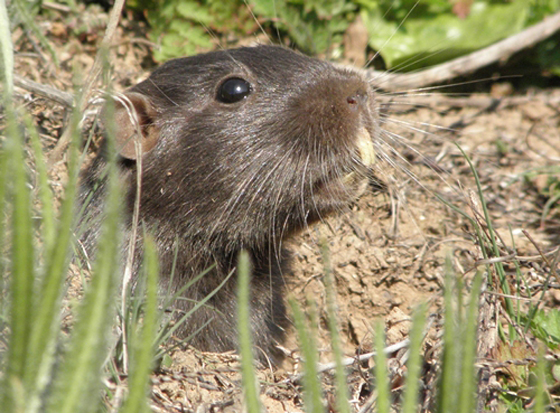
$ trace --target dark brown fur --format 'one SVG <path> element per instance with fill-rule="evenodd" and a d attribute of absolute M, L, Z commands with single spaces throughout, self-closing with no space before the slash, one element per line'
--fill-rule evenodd
<path fill-rule="evenodd" d="M 150 77 L 126 92 L 138 115 L 143 138 L 140 220 L 153 234 L 157 243 L 161 264 L 161 291 L 175 291 L 211 265 L 217 266 L 184 293 L 184 299 L 173 304 L 175 309 L 186 311 L 216 288 L 235 267 L 237 254 L 242 249 L 249 250 L 253 263 L 251 313 L 254 344 L 272 356 L 276 342 L 281 342 L 287 322 L 283 299 L 284 275 L 289 273 L 289 257 L 281 246 L 283 240 L 326 215 L 344 208 L 356 195 L 361 180 L 342 181 L 351 171 L 363 179 L 366 170 L 357 147 L 357 133 L 365 128 L 373 138 L 377 132 L 377 111 L 372 90 L 359 75 L 280 47 L 261 46 L 216 52 L 170 61 L 152 73 Z M 235 349 L 237 345 L 235 326 L 236 303 L 235 276 L 190 319 L 178 335 L 185 337 L 210 320 L 209 324 L 190 343 L 203 350 L 222 351 Z M 123 149 L 121 167 L 126 202 L 125 239 L 130 236 L 130 226 L 136 188 L 136 157 L 126 141 L 134 129 L 122 105 L 116 104 L 117 140 Z M 93 193 L 86 220 L 88 228 L 81 240 L 88 251 L 94 251 L 102 211 L 104 187 L 101 172 L 106 162 L 99 156 L 85 173 L 82 186 L 83 199 Z M 226 104 L 216 98 L 220 85 L 231 77 L 246 79 L 251 85 L 252 93 L 240 102 Z M 178 254 L 173 285 L 169 285 L 175 250 Z"/>

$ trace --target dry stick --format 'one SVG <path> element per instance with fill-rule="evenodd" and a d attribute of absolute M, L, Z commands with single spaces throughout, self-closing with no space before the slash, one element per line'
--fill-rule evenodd
<path fill-rule="evenodd" d="M 94 86 L 100 76 L 106 56 L 105 51 L 108 50 L 117 27 L 124 6 L 125 0 L 116 0 L 113 8 L 110 13 L 109 20 L 104 36 L 91 69 L 84 83 L 79 99 L 76 104 L 82 113 L 85 109 L 94 91 Z M 63 153 L 70 141 L 71 137 L 67 128 L 51 153 L 49 160 L 49 165 L 52 166 L 61 159 Z"/>
<path fill-rule="evenodd" d="M 349 366 L 357 362 L 363 362 L 368 360 L 375 356 L 377 352 L 371 352 L 363 354 L 354 357 L 346 357 L 342 359 L 343 366 Z M 387 347 L 382 351 L 386 354 L 390 354 L 395 352 L 401 349 L 409 346 L 410 341 L 408 338 Z M 334 369 L 336 366 L 335 362 L 330 362 L 325 364 L 319 364 L 317 367 L 317 374 Z M 285 380 L 285 382 L 290 382 L 294 383 L 300 381 L 303 377 L 303 373 L 299 373 Z M 429 327 L 425 329 L 427 331 Z M 428 325 L 431 326 L 431 323 Z"/>
<path fill-rule="evenodd" d="M 383 89 L 393 91 L 422 87 L 433 84 L 446 82 L 457 77 L 469 74 L 480 68 L 501 60 L 505 61 L 514 54 L 539 42 L 549 37 L 560 29 L 560 12 L 545 19 L 541 22 L 519 33 L 483 49 L 426 70 L 410 74 L 396 74 L 369 70 L 365 71 L 368 78 Z"/>
<path fill-rule="evenodd" d="M 66 107 L 70 108 L 73 106 L 74 98 L 72 94 L 67 92 L 61 91 L 53 87 L 47 85 L 43 85 L 18 75 L 14 75 L 14 84 L 19 87 L 28 91 L 42 96 L 58 103 Z"/>
<path fill-rule="evenodd" d="M 64 13 L 69 13 L 73 10 L 70 7 L 60 4 L 52 2 L 48 2 L 44 1 L 41 5 L 42 8 L 47 9 L 55 10 Z"/>

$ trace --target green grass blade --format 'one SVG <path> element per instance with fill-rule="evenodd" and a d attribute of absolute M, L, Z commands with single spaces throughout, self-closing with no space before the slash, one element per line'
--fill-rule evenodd
<path fill-rule="evenodd" d="M 334 283 L 328 248 L 326 242 L 323 242 L 321 247 L 325 274 L 324 280 L 326 293 L 327 304 L 328 322 L 331 339 L 331 343 L 335 365 L 335 376 L 337 400 L 336 401 L 337 411 L 340 413 L 350 413 L 348 388 L 347 384 L 345 368 L 342 362 L 343 355 L 337 318 L 337 312 L 334 288 Z"/>
<path fill-rule="evenodd" d="M 422 357 L 421 356 L 422 343 L 424 334 L 426 309 L 424 305 L 415 312 L 410 333 L 410 339 L 409 358 L 407 364 L 407 374 L 404 393 L 402 411 L 404 413 L 412 413 L 418 410 L 417 406 L 419 395 L 419 389 Z"/>
<path fill-rule="evenodd" d="M 458 361 L 457 349 L 458 343 L 456 339 L 457 335 L 456 320 L 456 312 L 453 301 L 454 295 L 454 275 L 449 254 L 446 256 L 445 267 L 444 306 L 444 343 L 442 372 L 439 387 L 440 391 L 439 396 L 439 412 L 450 412 L 455 411 L 456 405 L 457 379 L 457 359 Z"/>
<path fill-rule="evenodd" d="M 195 312 L 201 307 L 205 305 L 207 301 L 219 291 L 227 282 L 234 273 L 232 271 L 219 285 L 202 299 L 199 301 L 177 321 L 174 324 L 172 328 L 166 329 L 162 329 L 157 335 L 154 341 L 156 347 L 161 343 L 167 342 L 174 332 L 184 324 L 192 315 Z M 210 271 L 215 266 L 212 266 L 198 275 L 186 285 L 181 288 L 174 296 L 174 299 L 178 298 L 183 292 Z M 165 352 L 169 352 L 180 344 L 176 346 L 168 347 L 162 349 L 156 353 L 156 359 L 161 358 Z M 187 342 L 206 326 L 206 324 L 182 341 Z M 166 300 L 167 305 L 163 305 L 165 309 L 175 300 Z"/>
<path fill-rule="evenodd" d="M 537 361 L 536 370 L 537 379 L 536 382 L 534 400 L 534 413 L 545 413 L 546 409 L 545 396 L 546 396 L 545 389 L 546 385 L 545 372 L 545 362 L 542 350 L 539 354 Z"/>
<path fill-rule="evenodd" d="M 466 329 L 462 340 L 463 346 L 461 373 L 461 382 L 459 398 L 459 405 L 458 413 L 468 413 L 473 412 L 476 404 L 476 387 L 475 366 L 477 346 L 478 312 L 480 296 L 480 291 L 483 277 L 481 272 L 477 272 L 473 282 L 469 305 L 467 311 Z"/>
<path fill-rule="evenodd" d="M 35 166 L 37 173 L 37 183 L 39 196 L 39 200 L 41 204 L 40 209 L 42 233 L 42 241 L 44 245 L 45 257 L 50 257 L 55 241 L 56 234 L 55 223 L 55 219 L 53 194 L 48 181 L 47 169 L 39 136 L 30 118 L 25 115 L 24 120 L 26 129 L 30 136 L 30 140 L 35 160 Z"/>
<path fill-rule="evenodd" d="M 315 341 L 314 331 L 307 326 L 305 320 L 305 316 L 295 300 L 291 297 L 289 304 L 292 311 L 293 317 L 299 340 L 299 343 L 303 358 L 303 374 L 304 404 L 306 413 L 324 413 L 324 408 L 322 402 L 321 385 L 317 372 L 318 358 L 317 345 Z"/>
<path fill-rule="evenodd" d="M 128 382 L 129 388 L 129 393 L 121 413 L 135 413 L 149 410 L 147 403 L 147 393 L 149 381 L 149 376 L 152 369 L 154 358 L 153 338 L 156 333 L 158 321 L 158 316 L 157 285 L 159 268 L 158 267 L 158 258 L 155 245 L 149 237 L 144 237 L 144 251 L 145 257 L 144 266 L 144 270 L 146 274 L 146 298 L 142 329 L 132 342 L 132 346 L 134 353 L 131 359 L 131 371 Z"/>
<path fill-rule="evenodd" d="M 10 195 L 12 199 L 11 218 L 12 227 L 11 232 L 11 319 L 10 325 L 11 333 L 9 345 L 9 356 L 6 380 L 13 384 L 23 379 L 27 363 L 27 352 L 32 323 L 34 271 L 34 256 L 31 199 L 24 159 L 24 142 L 18 128 L 19 124 L 12 109 L 8 105 L 6 112 L 8 137 L 4 144 L 10 172 L 6 179 L 11 182 Z"/>
<path fill-rule="evenodd" d="M 379 321 L 375 323 L 375 333 L 374 342 L 376 354 L 375 357 L 375 382 L 377 393 L 377 413 L 389 413 L 391 405 L 391 398 L 389 386 L 389 379 L 387 369 L 387 358 L 384 350 L 385 346 L 384 327 L 383 322 Z"/>
<path fill-rule="evenodd" d="M 106 203 L 106 212 L 91 281 L 77 315 L 68 352 L 51 396 L 48 412 L 57 413 L 71 413 L 75 412 L 86 413 L 97 409 L 99 398 L 98 391 L 101 385 L 100 372 L 108 351 L 107 344 L 111 323 L 116 312 L 115 293 L 117 289 L 116 276 L 118 272 L 119 252 L 119 215 L 120 207 L 119 196 L 121 191 L 114 162 L 109 167 L 108 193 Z"/>
<path fill-rule="evenodd" d="M 242 379 L 245 402 L 249 413 L 261 413 L 261 408 L 257 379 L 254 370 L 249 306 L 250 300 L 250 277 L 251 267 L 249 255 L 247 251 L 241 251 L 239 255 L 238 264 L 238 303 L 237 314 L 239 343 L 240 349 Z"/>
<path fill-rule="evenodd" d="M 32 393 L 29 398 L 28 412 L 36 411 L 40 406 L 40 397 L 49 381 L 52 366 L 54 362 L 54 351 L 59 330 L 60 305 L 66 279 L 71 249 L 71 238 L 75 207 L 75 201 L 79 168 L 78 164 L 79 156 L 77 141 L 79 137 L 77 130 L 79 119 L 79 114 L 75 112 L 70 124 L 71 132 L 75 142 L 69 149 L 68 180 L 60 210 L 59 223 L 55 226 L 52 208 L 52 195 L 47 178 L 46 164 L 40 152 L 41 148 L 36 133 L 31 133 L 39 177 L 40 193 L 42 205 L 43 227 L 45 250 L 45 272 L 38 292 L 36 309 L 34 313 L 32 330 L 29 343 L 29 362 L 26 370 L 25 379 L 26 386 Z"/>
<path fill-rule="evenodd" d="M 494 257 L 500 257 L 500 250 L 497 243 L 497 239 L 484 196 L 484 192 L 477 172 L 471 160 L 461 147 L 457 145 L 463 156 L 467 162 L 474 176 L 481 207 L 483 212 L 488 235 L 490 238 L 488 241 L 490 245 L 489 247 L 486 246 L 487 242 L 482 236 L 483 231 L 479 231 L 479 244 L 483 253 L 486 260 L 488 257 L 485 252 L 487 248 L 491 250 Z M 503 291 L 506 295 L 504 299 L 508 313 L 512 317 L 517 318 L 512 301 L 509 297 L 510 293 L 509 285 L 507 279 L 502 263 L 498 262 L 493 263 Z"/>
<path fill-rule="evenodd" d="M 0 74 L 4 90 L 3 92 L 7 102 L 13 91 L 13 68 L 14 64 L 13 57 L 13 46 L 11 38 L 10 24 L 6 4 L 6 0 L 0 0 Z"/>
<path fill-rule="evenodd" d="M 8 184 L 8 157 L 6 153 L 6 149 L 3 144 L 0 148 L 0 248 L 5 252 L 6 228 L 7 204 L 6 193 Z M 8 309 L 8 300 L 4 299 L 7 297 L 0 296 L 1 300 L 0 301 L 0 331 L 7 331 Z M 5 276 L 0 276 L 0 294 L 2 294 L 6 291 L 5 282 L 8 281 Z M 6 274 L 6 260 L 0 258 L 0 274 Z M 6 108 L 11 108 L 11 102 L 9 96 L 5 94 L 5 99 L 1 100 Z M 9 120 L 5 119 L 9 128 Z M 13 133 L 8 130 L 8 134 Z M 0 394 L 0 403 L 2 399 Z"/>
<path fill-rule="evenodd" d="M 0 247 L 2 251 L 6 251 L 5 245 L 6 235 L 6 217 L 7 213 L 6 209 L 7 203 L 6 195 L 7 187 L 8 165 L 6 153 L 3 149 L 0 149 Z M 8 278 L 0 275 L 0 331 L 6 331 L 7 326 L 6 325 L 8 318 L 8 300 L 3 295 L 6 291 L 5 283 L 8 282 Z M 0 274 L 6 274 L 6 260 L 0 258 Z"/>

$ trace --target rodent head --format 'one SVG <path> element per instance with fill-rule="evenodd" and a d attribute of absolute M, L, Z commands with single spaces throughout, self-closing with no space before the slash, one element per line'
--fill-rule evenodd
<path fill-rule="evenodd" d="M 248 248 L 275 240 L 347 205 L 355 196 L 364 179 L 367 168 L 373 161 L 373 147 L 378 121 L 377 107 L 372 89 L 360 75 L 280 47 L 258 46 L 216 52 L 169 61 L 153 72 L 149 78 L 125 92 L 139 120 L 135 127 L 124 104 L 116 102 L 115 113 L 117 128 L 116 139 L 123 157 L 132 201 L 136 185 L 134 169 L 137 156 L 132 137 L 136 129 L 141 132 L 142 179 L 141 218 L 158 227 L 160 232 L 169 231 L 180 237 L 196 238 L 207 244 L 227 249 Z"/>

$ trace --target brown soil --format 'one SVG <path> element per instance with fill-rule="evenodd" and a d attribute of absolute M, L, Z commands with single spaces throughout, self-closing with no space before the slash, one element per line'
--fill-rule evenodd
<path fill-rule="evenodd" d="M 371 351 L 374 320 L 384 321 L 388 345 L 407 338 L 411 312 L 419 303 L 428 302 L 433 323 L 425 344 L 427 365 L 436 365 L 437 351 L 429 352 L 438 340 L 445 256 L 449 256 L 457 274 L 469 283 L 481 257 L 472 223 L 437 199 L 437 194 L 470 217 L 475 216 L 476 186 L 472 171 L 455 144 L 459 144 L 475 164 L 494 227 L 510 248 L 515 245 L 515 254 L 522 256 L 539 256 L 536 247 L 521 230 L 526 230 L 542 251 L 549 251 L 560 244 L 560 209 L 557 204 L 545 212 L 546 175 L 539 168 L 560 167 L 559 90 L 533 90 L 525 93 L 527 101 L 494 109 L 477 105 L 481 96 L 474 96 L 460 108 L 445 105 L 411 108 L 407 111 L 388 110 L 389 120 L 383 128 L 401 136 L 407 145 L 392 145 L 408 161 L 397 168 L 380 161 L 375 172 L 379 182 L 346 212 L 313 227 L 289 243 L 295 257 L 293 274 L 286 274 L 287 290 L 303 305 L 309 298 L 317 304 L 317 330 L 321 361 L 325 363 L 332 360 L 326 314 L 325 267 L 320 245 L 326 245 L 335 281 L 337 312 L 344 352 L 348 356 Z M 173 364 L 153 375 L 152 401 L 156 411 L 241 411 L 241 394 L 236 355 L 206 354 L 187 349 L 172 353 Z M 19 30 L 12 34 L 17 50 L 15 73 L 71 93 L 73 72 L 83 76 L 91 67 L 104 25 L 105 14 L 92 7 L 78 16 L 54 13 L 55 17 L 41 23 L 60 63 L 57 69 L 52 58 L 33 43 L 29 34 Z M 299 367 L 297 339 L 293 328 L 285 345 L 286 362 L 280 368 L 259 370 L 263 403 L 270 412 L 303 411 L 300 389 L 292 379 Z M 111 53 L 115 89 L 123 89 L 143 78 L 148 71 L 144 63 L 150 61 L 149 45 L 141 41 L 143 26 L 124 18 Z M 32 115 L 48 155 L 62 134 L 66 108 L 18 88 L 20 101 Z M 351 397 L 357 412 L 370 396 L 368 362 L 352 366 L 350 378 Z M 537 257 L 522 264 L 521 271 L 531 283 L 542 282 L 543 268 Z M 403 374 L 403 350 L 391 355 L 394 390 Z M 51 176 L 53 188 L 58 191 L 65 179 L 65 167 L 63 162 L 58 164 Z M 322 375 L 329 403 L 333 403 L 331 370 Z M 552 289 L 545 297 L 544 307 L 557 306 L 560 294 Z M 486 346 L 484 357 L 499 353 L 495 340 Z M 488 294 L 488 301 L 496 302 L 495 296 Z M 512 286 L 515 275 L 510 267 Z M 499 291 L 496 286 L 487 286 L 490 290 Z M 428 372 L 425 385 L 431 385 Z"/>

